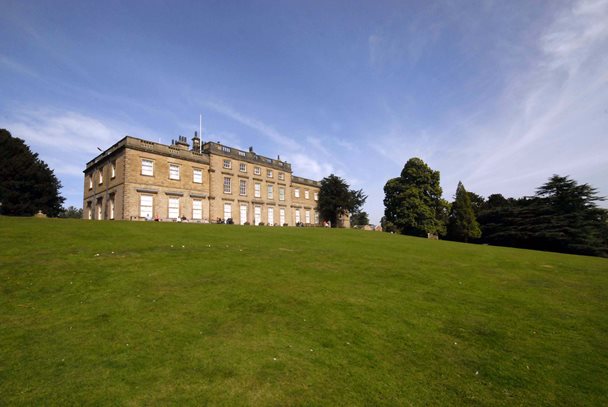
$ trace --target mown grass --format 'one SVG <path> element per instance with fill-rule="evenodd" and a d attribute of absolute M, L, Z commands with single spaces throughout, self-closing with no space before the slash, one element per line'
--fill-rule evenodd
<path fill-rule="evenodd" d="M 608 405 L 608 260 L 596 258 L 436 241 L 363 231 L 209 225 L 22 219 L 1 217 L 0 226 L 0 404 L 5 405 L 443 405 Z"/>

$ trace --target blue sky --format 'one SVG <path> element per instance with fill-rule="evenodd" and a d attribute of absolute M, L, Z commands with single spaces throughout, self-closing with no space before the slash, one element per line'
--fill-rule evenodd
<path fill-rule="evenodd" d="M 335 173 L 369 195 L 365 208 L 376 223 L 383 214 L 383 184 L 399 174 L 407 159 L 418 156 L 440 173 L 445 198 L 451 200 L 460 179 L 467 189 L 485 196 L 495 193 L 516 197 L 530 195 L 553 174 L 567 175 L 597 187 L 601 195 L 608 195 L 608 0 L 570 1 L 404 1 L 320 2 L 44 1 L 0 1 L 0 125 L 26 141 L 53 169 L 62 182 L 66 205 L 81 206 L 84 163 L 126 135 L 167 143 L 181 134 L 190 137 L 199 126 L 199 114 L 203 114 L 203 138 L 242 148 L 253 146 L 257 153 L 290 161 L 296 175 L 317 179 Z"/>

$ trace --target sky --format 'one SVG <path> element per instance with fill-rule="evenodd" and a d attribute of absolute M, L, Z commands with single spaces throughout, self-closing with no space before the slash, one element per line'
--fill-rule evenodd
<path fill-rule="evenodd" d="M 167 143 L 181 135 L 191 138 L 203 116 L 203 138 L 246 150 L 251 145 L 258 154 L 290 161 L 295 175 L 319 180 L 333 173 L 345 179 L 352 189 L 362 189 L 368 196 L 364 209 L 377 224 L 383 214 L 384 183 L 399 175 L 408 158 L 419 157 L 440 174 L 444 198 L 452 200 L 460 180 L 468 190 L 484 196 L 499 192 L 508 197 L 529 196 L 554 173 L 597 187 L 599 195 L 608 196 L 608 0 L 412 1 L 83 1 L 0 1 L 0 127 L 23 139 L 54 171 L 62 183 L 66 206 L 82 207 L 83 172 L 87 162 L 126 135 Z"/>

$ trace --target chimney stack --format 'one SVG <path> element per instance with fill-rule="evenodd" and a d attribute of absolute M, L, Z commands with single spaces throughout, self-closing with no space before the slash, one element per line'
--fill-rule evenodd
<path fill-rule="evenodd" d="M 174 145 L 180 149 L 184 149 L 187 150 L 189 149 L 189 145 L 186 137 L 180 135 Z"/>
<path fill-rule="evenodd" d="M 194 136 L 192 139 L 192 151 L 199 152 L 200 152 L 201 144 L 201 140 L 198 135 L 197 131 L 194 132 Z"/>

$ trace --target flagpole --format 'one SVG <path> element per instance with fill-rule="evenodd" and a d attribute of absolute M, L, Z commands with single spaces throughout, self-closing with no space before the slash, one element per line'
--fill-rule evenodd
<path fill-rule="evenodd" d="M 200 114 L 199 117 L 199 135 L 200 139 L 199 146 L 199 153 L 202 153 L 202 114 Z"/>

